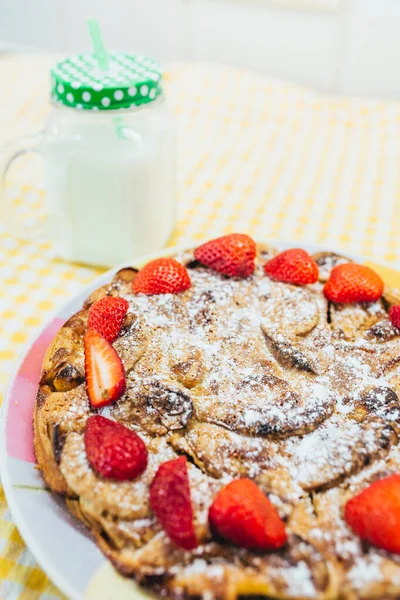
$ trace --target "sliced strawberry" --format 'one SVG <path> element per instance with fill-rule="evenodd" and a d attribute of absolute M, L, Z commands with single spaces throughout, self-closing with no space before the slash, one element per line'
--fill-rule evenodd
<path fill-rule="evenodd" d="M 89 329 L 86 333 L 84 339 L 85 368 L 86 382 L 86 388 L 91 405 L 96 408 L 110 404 L 118 400 L 125 391 L 126 383 L 124 368 L 121 360 L 116 351 L 107 339 L 105 338 L 94 329 Z"/>
<path fill-rule="evenodd" d="M 195 259 L 202 264 L 218 272 L 227 276 L 244 278 L 250 276 L 254 271 L 255 265 L 254 261 L 256 254 L 256 245 L 253 239 L 245 234 L 233 233 L 212 240 L 202 245 L 195 250 Z"/>
<path fill-rule="evenodd" d="M 88 329 L 91 328 L 95 329 L 112 343 L 117 338 L 122 326 L 124 319 L 129 307 L 128 301 L 125 298 L 106 296 L 93 303 L 89 310 L 88 317 Z"/>
<path fill-rule="evenodd" d="M 145 444 L 137 434 L 121 424 L 99 415 L 89 417 L 87 422 L 84 437 L 86 453 L 90 465 L 101 477 L 115 479 L 121 481 L 134 479 L 144 472 L 147 466 L 148 456 Z"/>
<path fill-rule="evenodd" d="M 244 478 L 232 482 L 226 486 L 217 494 L 209 511 L 209 522 L 211 530 L 215 532 L 224 539 L 246 549 L 263 551 L 279 549 L 286 543 L 287 537 L 285 526 L 273 505 L 256 484 L 248 479 Z"/>
<path fill-rule="evenodd" d="M 366 542 L 390 552 L 400 554 L 400 475 L 393 475 L 375 482 L 360 493 L 347 502 L 344 512 L 346 522 L 357 535 Z"/>
<path fill-rule="evenodd" d="M 178 458 L 164 463 L 159 468 L 154 478 L 150 488 L 150 499 L 152 509 L 164 530 L 172 541 L 178 546 L 186 550 L 193 550 L 198 544 L 194 529 L 189 479 L 187 468 L 186 457 L 182 456 Z"/>
<path fill-rule="evenodd" d="M 400 329 L 400 305 L 393 305 L 395 306 L 391 306 L 388 312 L 389 318 L 393 326 L 397 328 L 398 329 Z"/>
<path fill-rule="evenodd" d="M 318 279 L 318 267 L 314 260 L 305 250 L 298 248 L 292 248 L 284 251 L 275 256 L 264 265 L 264 272 L 273 279 L 278 281 L 300 285 L 310 284 L 315 283 Z"/>
<path fill-rule="evenodd" d="M 353 263 L 347 263 L 338 265 L 332 269 L 329 279 L 325 285 L 324 289 L 324 293 L 327 299 L 335 303 L 349 303 L 376 302 L 383 294 L 384 284 L 380 276 L 370 268 L 366 266 Z"/>
<path fill-rule="evenodd" d="M 142 293 L 147 295 L 166 294 L 177 294 L 190 288 L 191 284 L 188 272 L 185 266 L 181 264 L 173 258 L 161 258 L 152 261 L 145 265 L 138 273 L 133 281 L 132 285 L 134 293 Z"/>

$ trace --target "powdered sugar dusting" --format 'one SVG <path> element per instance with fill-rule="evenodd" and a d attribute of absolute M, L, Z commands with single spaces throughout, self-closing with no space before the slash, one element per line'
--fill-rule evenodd
<path fill-rule="evenodd" d="M 389 467 L 392 472 L 400 463 L 395 425 L 400 418 L 397 389 L 400 372 L 396 357 L 400 357 L 400 337 L 380 324 L 387 316 L 382 303 L 350 306 L 335 311 L 327 305 L 320 283 L 302 287 L 273 282 L 258 268 L 248 280 L 229 279 L 202 267 L 189 270 L 193 286 L 183 294 L 154 296 L 125 294 L 133 320 L 131 328 L 114 343 L 127 370 L 127 391 L 124 397 L 107 411 L 107 416 L 123 422 L 143 436 L 151 454 L 150 467 L 140 481 L 124 484 L 97 480 L 87 464 L 79 432 L 68 436 L 61 467 L 72 490 L 86 500 L 117 516 L 134 520 L 153 531 L 154 523 L 148 501 L 148 487 L 158 465 L 184 451 L 193 462 L 189 469 L 195 524 L 202 542 L 193 560 L 178 554 L 175 562 L 164 571 L 199 580 L 205 574 L 220 584 L 224 579 L 224 567 L 217 561 L 227 553 L 226 564 L 252 563 L 259 573 L 273 574 L 277 583 L 271 595 L 312 598 L 322 597 L 329 580 L 318 581 L 319 549 L 346 563 L 348 584 L 355 591 L 369 583 L 382 581 L 382 557 L 371 549 L 368 554 L 343 521 L 343 501 Z M 263 557 L 245 556 L 228 547 L 209 555 L 208 511 L 216 492 L 225 483 L 242 476 L 253 478 L 270 497 L 282 517 L 288 519 L 289 541 L 286 550 Z M 300 524 L 293 518 L 300 506 L 312 507 L 309 494 L 313 497 L 315 512 L 309 508 Z M 66 421 L 83 408 L 73 401 L 63 414 Z M 295 554 L 306 537 L 309 542 L 307 560 Z M 324 268 L 327 272 L 337 259 L 325 258 Z M 310 526 L 304 531 L 304 519 L 310 519 Z M 75 390 L 69 396 L 77 399 Z"/>
<path fill-rule="evenodd" d="M 348 578 L 356 590 L 365 587 L 370 583 L 374 582 L 378 582 L 382 580 L 382 574 L 381 570 L 382 562 L 382 558 L 376 554 L 370 556 L 362 557 L 358 557 L 354 565 L 348 573 Z"/>
<path fill-rule="evenodd" d="M 312 579 L 312 575 L 307 565 L 304 561 L 299 561 L 298 564 L 290 569 L 287 575 L 288 579 L 288 586 L 287 593 L 293 597 L 300 596 L 308 598 L 315 598 L 317 595 Z"/>

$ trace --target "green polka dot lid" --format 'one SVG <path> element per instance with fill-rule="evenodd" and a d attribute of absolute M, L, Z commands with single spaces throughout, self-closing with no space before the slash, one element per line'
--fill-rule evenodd
<path fill-rule="evenodd" d="M 132 106 L 139 106 L 153 101 L 162 94 L 161 80 L 162 76 L 161 68 L 157 62 L 147 57 L 121 53 L 108 53 L 108 70 L 101 69 L 95 56 L 89 53 L 71 56 L 58 63 L 51 71 L 52 83 L 52 89 L 51 96 L 54 101 L 73 108 L 91 110 L 105 110 L 126 109 Z"/>

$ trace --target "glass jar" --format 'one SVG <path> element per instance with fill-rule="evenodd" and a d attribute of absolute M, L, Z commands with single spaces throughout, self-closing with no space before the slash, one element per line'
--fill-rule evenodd
<path fill-rule="evenodd" d="M 129 79 L 124 82 L 115 80 L 120 69 L 107 76 L 113 80 L 109 86 L 103 73 L 94 78 L 92 70 L 86 82 L 73 71 L 66 85 L 64 72 L 53 80 L 53 107 L 40 134 L 10 145 L 3 151 L 4 164 L 8 166 L 14 157 L 26 150 L 37 150 L 45 158 L 46 213 L 45 234 L 52 242 L 56 256 L 66 260 L 110 266 L 159 249 L 167 242 L 174 226 L 176 195 L 176 144 L 173 119 L 168 110 L 158 81 L 154 75 L 151 81 L 140 71 L 140 81 Z"/>

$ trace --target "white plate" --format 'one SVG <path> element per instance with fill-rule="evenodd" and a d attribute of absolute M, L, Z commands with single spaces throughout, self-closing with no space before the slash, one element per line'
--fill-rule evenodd
<path fill-rule="evenodd" d="M 100 552 L 85 528 L 68 512 L 62 499 L 46 490 L 39 471 L 35 467 L 33 440 L 32 419 L 41 367 L 45 352 L 59 329 L 68 318 L 79 310 L 90 293 L 105 283 L 109 282 L 116 271 L 127 265 L 122 265 L 107 272 L 97 278 L 53 316 L 29 345 L 16 369 L 5 394 L 1 416 L 1 472 L 2 482 L 13 518 L 23 538 L 42 568 L 61 591 L 72 600 L 92 599 L 97 600 L 129 599 L 142 600 L 149 597 L 130 581 L 119 576 Z M 139 267 L 155 257 L 172 255 L 180 248 L 172 248 L 165 251 L 139 258 L 129 263 Z M 293 246 L 293 243 L 271 242 L 274 246 L 282 248 Z M 301 244 L 310 252 L 316 252 L 322 248 Z"/>

